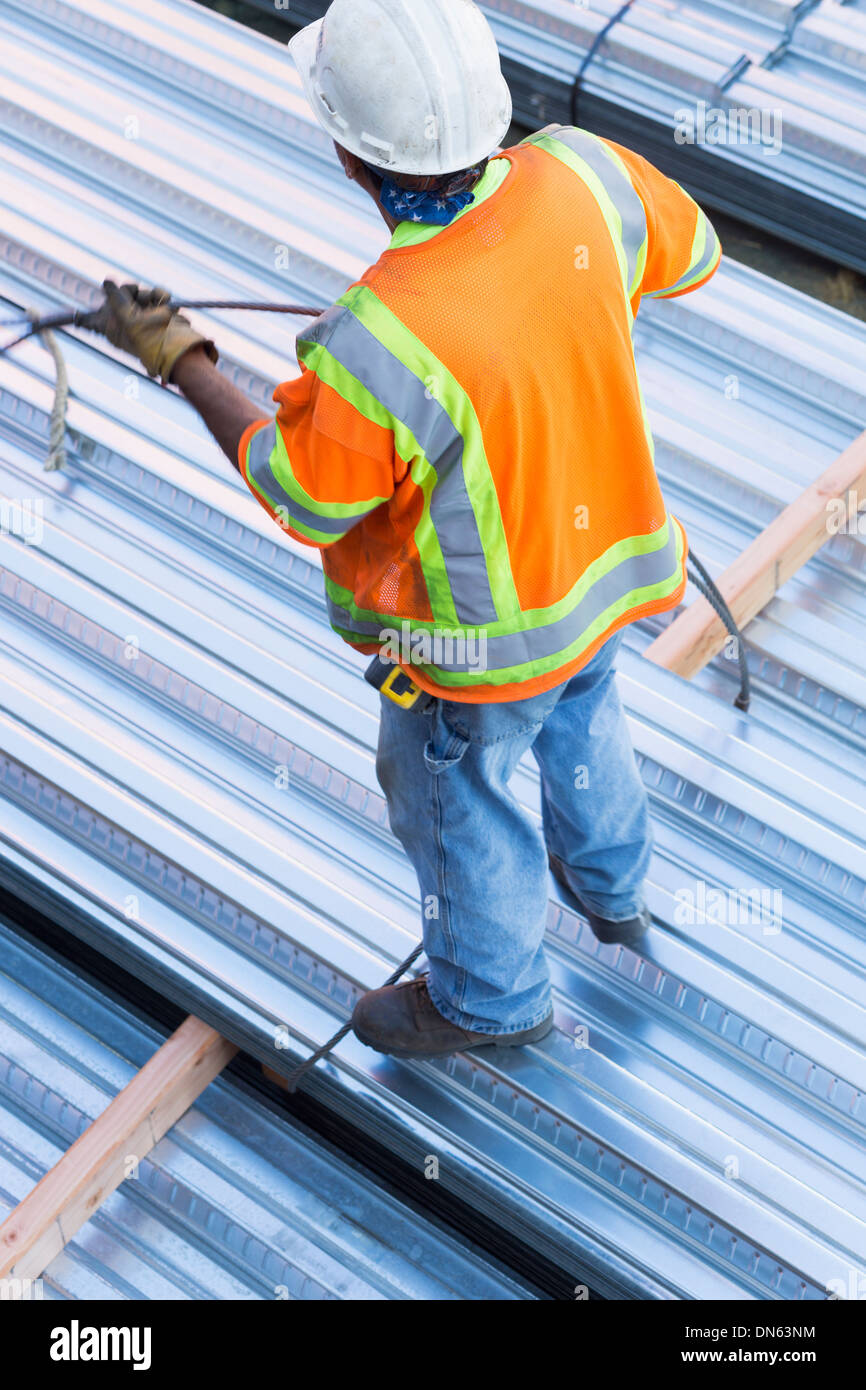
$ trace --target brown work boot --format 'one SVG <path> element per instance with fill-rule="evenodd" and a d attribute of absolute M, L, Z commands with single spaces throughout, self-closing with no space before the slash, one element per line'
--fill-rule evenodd
<path fill-rule="evenodd" d="M 434 1006 L 427 988 L 426 977 L 422 977 L 368 992 L 357 1002 L 352 1019 L 353 1030 L 360 1041 L 379 1052 L 405 1058 L 438 1056 L 487 1045 L 516 1046 L 539 1041 L 553 1028 L 553 1011 L 535 1027 L 514 1033 L 489 1034 L 466 1030 L 444 1018 Z"/>

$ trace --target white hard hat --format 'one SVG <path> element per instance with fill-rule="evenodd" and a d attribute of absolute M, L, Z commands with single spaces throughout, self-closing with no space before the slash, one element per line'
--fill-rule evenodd
<path fill-rule="evenodd" d="M 305 27 L 288 43 L 319 124 L 342 146 L 380 169 L 414 175 L 437 175 L 465 169 L 494 152 L 510 126 L 512 106 L 510 92 L 502 74 L 496 42 L 487 21 L 473 0 L 333 0 L 324 17 Z"/>

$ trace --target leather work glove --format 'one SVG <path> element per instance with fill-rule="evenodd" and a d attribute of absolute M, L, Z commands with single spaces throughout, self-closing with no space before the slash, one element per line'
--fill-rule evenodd
<path fill-rule="evenodd" d="M 106 296 L 105 303 L 83 321 L 83 326 L 102 334 L 117 348 L 138 358 L 151 377 L 160 377 L 165 384 L 170 380 L 172 371 L 180 357 L 195 346 L 202 345 L 213 363 L 219 361 L 215 344 L 193 329 L 188 319 L 170 307 L 170 294 L 162 288 L 149 289 L 131 284 L 120 286 L 108 279 L 103 286 Z"/>

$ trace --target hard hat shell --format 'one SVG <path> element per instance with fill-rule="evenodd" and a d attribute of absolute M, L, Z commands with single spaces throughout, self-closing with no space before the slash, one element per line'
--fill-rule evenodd
<path fill-rule="evenodd" d="M 341 145 L 377 168 L 414 175 L 445 174 L 469 167 L 494 152 L 510 126 L 512 107 L 510 92 L 501 71 L 497 46 L 487 20 L 473 0 L 334 0 L 323 18 L 303 28 L 288 44 L 318 122 Z"/>

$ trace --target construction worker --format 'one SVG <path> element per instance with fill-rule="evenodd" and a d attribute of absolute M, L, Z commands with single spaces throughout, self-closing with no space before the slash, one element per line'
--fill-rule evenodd
<path fill-rule="evenodd" d="M 651 851 L 650 817 L 614 680 L 614 660 L 626 624 L 676 607 L 685 589 L 686 537 L 662 501 L 632 347 L 632 325 L 642 296 L 673 297 L 706 283 L 722 254 L 713 227 L 687 194 L 638 155 L 578 128 L 552 126 L 502 153 L 512 107 L 491 30 L 472 0 L 334 0 L 323 19 L 297 33 L 290 45 L 315 115 L 334 140 L 345 173 L 371 196 L 393 236 L 379 261 L 296 340 L 301 375 L 276 389 L 277 418 L 267 420 L 218 372 L 215 349 L 155 292 L 111 285 L 99 326 L 115 345 L 137 354 L 150 373 L 179 386 L 267 512 L 291 537 L 321 549 L 331 623 L 349 645 L 375 658 L 371 678 L 382 690 L 378 770 L 392 825 L 418 874 L 427 975 L 363 995 L 352 1018 L 357 1035 L 373 1048 L 398 1056 L 430 1056 L 487 1044 L 514 1045 L 541 1040 L 552 1027 L 551 982 L 543 948 L 550 866 L 600 941 L 634 943 L 650 924 L 642 889 Z M 541 828 L 508 785 L 530 748 L 540 770 Z"/>

